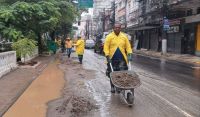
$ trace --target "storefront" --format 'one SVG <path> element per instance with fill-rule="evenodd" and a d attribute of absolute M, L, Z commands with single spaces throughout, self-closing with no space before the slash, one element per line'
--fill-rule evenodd
<path fill-rule="evenodd" d="M 185 54 L 190 54 L 194 55 L 195 53 L 195 39 L 196 41 L 195 37 L 196 39 L 195 33 L 196 35 L 196 24 L 194 23 L 187 23 L 189 24 L 185 24 L 183 30 L 184 36 L 182 42 L 182 53 Z"/>
<path fill-rule="evenodd" d="M 159 28 L 155 28 L 155 29 L 150 30 L 150 50 L 157 51 L 158 51 L 159 35 L 161 35 L 160 32 Z"/>
<path fill-rule="evenodd" d="M 182 29 L 183 19 L 172 19 L 174 20 L 169 20 L 170 27 L 168 31 L 167 32 L 167 51 L 173 53 L 182 53 L 182 40 L 183 34 Z"/>
<path fill-rule="evenodd" d="M 135 27 L 131 28 L 131 31 L 128 31 L 130 32 L 128 33 L 132 35 L 130 36 L 133 36 L 136 43 L 136 40 L 138 41 L 137 44 L 138 43 L 137 45 L 137 49 L 141 49 L 142 47 L 144 49 L 157 51 L 158 47 L 158 33 L 159 27 L 157 26 L 137 26 L 139 27 Z M 135 33 L 129 33 L 132 31 L 133 32 Z"/>
<path fill-rule="evenodd" d="M 179 25 L 173 25 L 175 26 L 170 26 L 170 28 L 168 32 L 167 33 L 167 50 L 168 52 L 177 53 L 181 53 L 181 40 L 182 34 L 180 28 L 181 30 L 181 26 Z"/>

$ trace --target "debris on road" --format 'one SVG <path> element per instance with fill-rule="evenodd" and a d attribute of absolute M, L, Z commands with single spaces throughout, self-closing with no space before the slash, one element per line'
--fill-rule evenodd
<path fill-rule="evenodd" d="M 82 116 L 80 115 L 88 112 L 94 109 L 95 109 L 99 108 L 94 104 L 88 100 L 83 97 L 79 96 L 78 96 L 72 95 L 74 96 L 70 96 L 69 98 L 64 101 L 62 105 L 56 108 L 56 111 L 57 109 L 58 113 L 65 114 L 67 108 L 71 113 L 71 116 L 73 117 L 77 117 Z"/>

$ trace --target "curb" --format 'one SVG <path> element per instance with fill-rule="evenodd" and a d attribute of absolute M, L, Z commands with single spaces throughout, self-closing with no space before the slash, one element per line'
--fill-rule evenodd
<path fill-rule="evenodd" d="M 187 64 L 185 66 L 192 68 L 190 67 L 195 66 L 197 65 L 194 63 L 184 61 L 178 60 L 170 59 L 166 57 L 162 57 L 161 55 L 161 57 L 150 55 L 145 54 L 141 53 L 134 52 L 133 54 L 138 55 L 149 57 L 153 57 L 157 59 L 166 59 L 167 61 L 176 62 L 182 64 Z"/>

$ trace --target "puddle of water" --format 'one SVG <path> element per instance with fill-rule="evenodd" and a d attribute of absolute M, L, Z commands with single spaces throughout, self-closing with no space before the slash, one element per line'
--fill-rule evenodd
<path fill-rule="evenodd" d="M 47 105 L 46 105 L 48 101 L 58 98 L 61 94 L 61 90 L 63 87 L 65 82 L 63 78 L 64 76 L 63 72 L 58 69 L 56 64 L 55 62 L 51 64 L 42 72 L 42 73 L 29 87 L 21 96 L 13 106 L 8 110 L 3 117 L 45 117 L 47 108 Z"/>
<path fill-rule="evenodd" d="M 104 86 L 100 83 L 102 82 L 97 79 L 93 80 L 92 80 L 86 83 L 86 85 L 89 90 L 89 92 L 91 92 L 92 93 L 95 100 L 96 100 L 98 107 L 99 105 L 100 117 L 109 117 L 110 115 L 109 111 L 111 98 L 111 93 L 109 91 L 105 91 L 104 89 L 105 87 L 101 89 L 99 89 L 99 87 L 103 87 Z M 106 89 L 108 89 L 107 87 Z M 103 86 L 100 86 L 101 85 Z"/>

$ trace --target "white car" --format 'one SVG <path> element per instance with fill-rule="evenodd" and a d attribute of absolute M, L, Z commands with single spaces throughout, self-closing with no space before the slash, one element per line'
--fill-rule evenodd
<path fill-rule="evenodd" d="M 85 44 L 85 48 L 94 48 L 95 44 L 94 40 L 86 40 Z"/>

